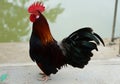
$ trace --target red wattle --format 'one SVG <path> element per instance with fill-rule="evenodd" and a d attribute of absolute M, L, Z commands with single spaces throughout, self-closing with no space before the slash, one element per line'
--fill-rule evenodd
<path fill-rule="evenodd" d="M 32 14 L 30 16 L 30 20 L 31 22 L 35 22 L 36 18 L 36 15 Z"/>

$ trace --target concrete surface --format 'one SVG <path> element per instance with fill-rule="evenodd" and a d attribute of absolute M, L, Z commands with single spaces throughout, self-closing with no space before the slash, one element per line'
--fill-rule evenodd
<path fill-rule="evenodd" d="M 106 60 L 93 60 L 83 69 L 73 68 L 70 66 L 62 68 L 57 74 L 53 75 L 51 75 L 51 80 L 48 81 L 44 84 L 120 84 L 120 59 L 118 56 L 118 58 Z M 0 82 L 0 84 L 42 84 L 45 82 L 37 80 L 37 79 L 41 77 L 38 73 L 41 71 L 39 69 L 35 64 L 31 63 L 20 64 L 22 63 L 19 64 L 1 64 L 0 67 L 0 76 L 4 76 L 2 75 L 6 74 L 6 78 L 4 78 L 4 80 Z"/>

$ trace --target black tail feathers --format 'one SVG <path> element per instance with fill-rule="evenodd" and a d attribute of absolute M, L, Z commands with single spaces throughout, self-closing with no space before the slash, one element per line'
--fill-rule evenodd
<path fill-rule="evenodd" d="M 93 55 L 93 53 L 91 51 L 95 49 L 96 50 L 98 51 L 97 45 L 101 44 L 100 43 L 100 42 L 105 46 L 104 42 L 100 36 L 97 34 L 92 32 L 94 31 L 90 28 L 88 26 L 87 28 L 83 28 L 78 30 L 74 32 L 66 38 L 64 40 L 63 38 L 62 44 L 65 51 L 65 55 L 66 57 L 67 63 L 73 66 L 73 67 L 77 67 L 82 68 L 86 65 Z"/>

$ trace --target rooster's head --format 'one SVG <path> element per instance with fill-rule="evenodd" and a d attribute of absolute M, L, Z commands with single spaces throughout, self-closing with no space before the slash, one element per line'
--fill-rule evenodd
<path fill-rule="evenodd" d="M 31 22 L 35 22 L 37 18 L 39 18 L 41 13 L 44 12 L 45 8 L 42 2 L 36 2 L 31 5 L 30 6 L 28 9 L 28 11 L 30 14 L 30 20 Z"/>

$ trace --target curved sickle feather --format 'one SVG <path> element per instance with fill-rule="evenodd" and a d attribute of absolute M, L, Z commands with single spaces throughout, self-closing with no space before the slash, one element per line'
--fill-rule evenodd
<path fill-rule="evenodd" d="M 93 33 L 101 42 L 103 45 L 104 47 L 105 45 L 103 39 L 96 33 Z"/>

